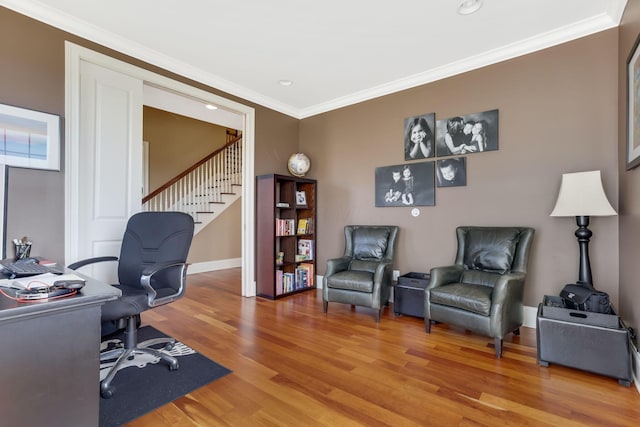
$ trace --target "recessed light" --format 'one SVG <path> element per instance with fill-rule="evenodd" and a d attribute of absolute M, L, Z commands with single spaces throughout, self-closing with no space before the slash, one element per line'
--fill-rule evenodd
<path fill-rule="evenodd" d="M 294 83 L 290 80 L 282 79 L 284 80 L 279 80 L 279 84 L 282 86 L 290 86 Z"/>
<path fill-rule="evenodd" d="M 458 13 L 462 15 L 468 15 L 473 13 L 480 9 L 482 5 L 482 0 L 462 0 L 458 9 Z"/>
<path fill-rule="evenodd" d="M 211 104 L 206 104 L 205 107 L 206 108 L 210 110 L 215 110 L 219 108 Z"/>

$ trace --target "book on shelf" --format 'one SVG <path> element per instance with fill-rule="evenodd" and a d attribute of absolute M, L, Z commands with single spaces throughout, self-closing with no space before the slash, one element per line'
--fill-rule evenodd
<path fill-rule="evenodd" d="M 301 263 L 296 269 L 297 274 L 303 282 L 303 285 L 299 287 L 310 287 L 314 286 L 314 264 L 308 263 Z"/>
<path fill-rule="evenodd" d="M 310 260 L 314 259 L 314 241 L 309 239 L 298 239 L 298 253 L 296 259 L 297 261 L 306 260 Z M 298 256 L 302 258 L 298 259 Z"/>
<path fill-rule="evenodd" d="M 282 265 L 284 262 L 284 252 L 278 252 L 276 258 L 276 264 L 278 265 Z"/>
<path fill-rule="evenodd" d="M 276 269 L 276 295 L 279 295 L 283 293 L 283 288 L 284 274 L 282 270 L 278 269 L 277 271 Z"/>
<path fill-rule="evenodd" d="M 283 273 L 283 293 L 291 292 L 291 291 L 295 290 L 295 278 L 294 273 Z"/>
<path fill-rule="evenodd" d="M 311 218 L 302 218 L 298 220 L 297 234 L 300 235 L 305 235 L 312 234 L 313 226 L 313 219 Z"/>
<path fill-rule="evenodd" d="M 286 219 L 276 218 L 276 236 L 288 236 L 296 234 L 295 223 L 295 219 Z"/>

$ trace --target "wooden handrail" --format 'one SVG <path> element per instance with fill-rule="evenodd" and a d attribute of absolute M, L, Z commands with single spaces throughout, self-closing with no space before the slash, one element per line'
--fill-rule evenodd
<path fill-rule="evenodd" d="M 231 145 L 235 144 L 237 142 L 243 138 L 241 134 L 230 141 L 220 148 L 211 153 L 194 164 L 152 192 L 142 198 L 142 205 L 150 200 L 155 196 L 159 194 L 200 166 Z"/>

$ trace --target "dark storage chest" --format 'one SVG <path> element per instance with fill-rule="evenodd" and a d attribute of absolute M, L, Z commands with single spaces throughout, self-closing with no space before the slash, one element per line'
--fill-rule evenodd
<path fill-rule="evenodd" d="M 424 317 L 424 290 L 428 284 L 430 276 L 429 273 L 423 273 L 411 272 L 399 277 L 398 282 L 394 290 L 394 310 L 395 314 L 400 314 L 409 315 L 417 317 Z"/>
<path fill-rule="evenodd" d="M 620 318 L 615 314 L 605 314 L 574 310 L 563 308 L 562 298 L 557 296 L 545 296 L 543 302 L 539 305 L 537 316 L 537 339 L 538 361 L 541 366 L 548 366 L 550 362 L 616 378 L 621 385 L 630 386 L 632 379 L 632 370 L 629 332 Z"/>

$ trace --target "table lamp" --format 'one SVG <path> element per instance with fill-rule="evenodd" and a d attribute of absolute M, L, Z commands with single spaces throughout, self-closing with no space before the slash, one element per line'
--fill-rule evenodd
<path fill-rule="evenodd" d="M 550 215 L 551 217 L 575 216 L 578 228 L 575 232 L 578 241 L 580 252 L 580 263 L 578 284 L 593 286 L 588 250 L 588 246 L 592 233 L 588 228 L 590 216 L 611 216 L 617 214 L 607 199 L 602 184 L 601 171 L 593 171 L 563 174 L 559 194 L 554 208 Z"/>

